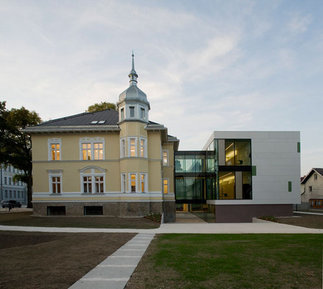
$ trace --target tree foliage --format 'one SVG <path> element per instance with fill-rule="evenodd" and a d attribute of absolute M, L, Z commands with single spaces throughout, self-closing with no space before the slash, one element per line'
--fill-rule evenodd
<path fill-rule="evenodd" d="M 33 111 L 30 111 L 23 107 L 19 109 L 14 108 L 10 110 L 6 110 L 6 102 L 0 102 L 0 131 L 1 135 L 0 140 L 0 163 L 4 163 L 6 166 L 10 164 L 17 169 L 21 170 L 24 173 L 15 176 L 15 180 L 21 180 L 27 184 L 28 198 L 28 207 L 31 207 L 32 189 L 32 165 L 31 142 L 31 137 L 22 131 L 28 126 L 33 126 L 39 124 L 41 120 L 37 113 Z"/>
<path fill-rule="evenodd" d="M 102 103 L 97 103 L 90 106 L 88 108 L 86 111 L 87 112 L 96 112 L 105 110 L 109 109 L 116 110 L 116 105 L 114 103 L 104 102 L 100 102 Z"/>

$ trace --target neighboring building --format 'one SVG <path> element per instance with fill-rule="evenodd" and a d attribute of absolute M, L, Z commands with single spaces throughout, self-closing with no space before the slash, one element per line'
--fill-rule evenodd
<path fill-rule="evenodd" d="M 0 164 L 0 195 L 1 201 L 4 200 L 14 200 L 18 201 L 22 204 L 26 205 L 27 203 L 27 188 L 26 184 L 20 181 L 16 182 L 14 180 L 14 176 L 21 173 L 22 172 L 18 170 L 13 167 L 14 166 L 8 165 L 6 166 L 2 164 Z"/>
<path fill-rule="evenodd" d="M 220 131 L 215 131 L 204 147 L 204 151 L 194 152 L 186 152 L 180 151 L 175 153 L 175 187 L 177 207 L 184 210 L 188 208 L 199 210 L 208 208 L 209 212 L 213 213 L 217 222 L 236 222 L 251 221 L 252 217 L 292 215 L 293 209 L 293 204 L 300 203 L 300 188 L 299 184 L 300 170 L 300 132 L 262 132 L 234 131 L 230 132 Z"/>
<path fill-rule="evenodd" d="M 319 208 L 323 208 L 323 168 L 313 168 L 306 176 L 301 179 L 301 209 Z"/>
<path fill-rule="evenodd" d="M 37 126 L 28 128 L 24 130 L 32 135 L 33 153 L 33 201 L 34 215 L 96 215 L 119 216 L 143 216 L 153 213 L 163 213 L 165 222 L 175 220 L 174 171 L 174 153 L 178 148 L 179 140 L 167 134 L 167 128 L 160 124 L 149 121 L 150 104 L 145 93 L 137 87 L 137 74 L 134 68 L 134 58 L 132 58 L 132 69 L 129 74 L 130 86 L 120 94 L 117 106 L 118 111 L 108 110 L 91 113 L 84 113 L 45 122 Z"/>

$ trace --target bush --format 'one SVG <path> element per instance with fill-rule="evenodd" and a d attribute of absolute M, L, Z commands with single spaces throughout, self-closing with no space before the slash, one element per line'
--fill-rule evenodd
<path fill-rule="evenodd" d="M 148 219 L 157 223 L 160 223 L 161 221 L 161 214 L 159 213 L 151 213 L 148 215 L 144 216 L 144 218 Z"/>
<path fill-rule="evenodd" d="M 273 216 L 263 216 L 258 218 L 260 219 L 273 222 L 278 222 L 277 218 Z"/>

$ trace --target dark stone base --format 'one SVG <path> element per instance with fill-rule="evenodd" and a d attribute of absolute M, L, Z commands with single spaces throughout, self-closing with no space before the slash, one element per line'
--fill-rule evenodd
<path fill-rule="evenodd" d="M 169 223 L 176 222 L 176 206 L 175 201 L 167 201 L 165 202 L 164 203 L 164 223 Z"/>
<path fill-rule="evenodd" d="M 54 207 L 57 206 L 65 206 L 66 216 L 84 216 L 84 206 L 103 206 L 103 215 L 113 217 L 142 217 L 152 213 L 153 214 L 162 214 L 162 202 L 98 202 L 82 202 L 84 203 L 76 202 L 62 202 L 58 203 L 50 202 L 33 202 L 33 211 L 34 215 L 41 216 L 47 216 L 47 207 L 50 206 Z M 174 208 L 175 211 L 175 205 Z"/>
<path fill-rule="evenodd" d="M 268 205 L 210 205 L 210 211 L 215 211 L 215 218 L 217 223 L 224 223 L 245 222 L 252 222 L 252 217 L 273 216 L 291 216 L 293 213 L 293 204 L 270 204 Z"/>

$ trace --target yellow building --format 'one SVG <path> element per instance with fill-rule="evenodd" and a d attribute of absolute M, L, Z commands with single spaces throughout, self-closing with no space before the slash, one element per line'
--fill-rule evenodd
<path fill-rule="evenodd" d="M 129 74 L 130 84 L 128 88 L 120 94 L 116 110 L 108 110 L 91 113 L 83 113 L 45 122 L 37 126 L 25 130 L 32 135 L 33 155 L 33 206 L 35 215 L 63 215 L 72 216 L 79 215 L 134 216 L 143 216 L 153 213 L 159 213 L 163 214 L 165 222 L 175 221 L 174 168 L 174 152 L 178 150 L 179 141 L 176 137 L 168 136 L 167 129 L 163 125 L 149 121 L 149 114 L 150 106 L 145 93 L 137 87 L 137 74 L 134 68 L 134 59 L 132 55 L 132 69 Z"/>

